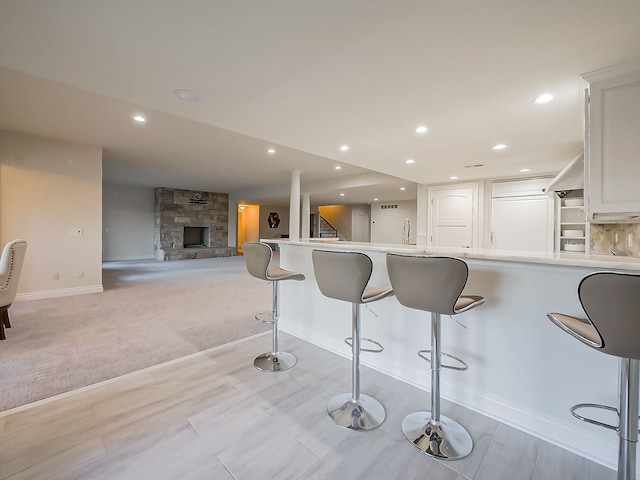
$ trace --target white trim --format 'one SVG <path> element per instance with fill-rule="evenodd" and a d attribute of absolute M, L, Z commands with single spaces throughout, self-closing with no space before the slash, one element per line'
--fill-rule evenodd
<path fill-rule="evenodd" d="M 91 286 L 69 288 L 36 292 L 17 294 L 15 300 L 17 302 L 62 297 L 82 294 L 99 293 L 103 292 L 103 285 L 93 285 Z"/>

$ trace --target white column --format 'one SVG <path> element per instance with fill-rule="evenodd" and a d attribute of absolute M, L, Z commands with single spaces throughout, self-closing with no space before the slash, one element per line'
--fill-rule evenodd
<path fill-rule="evenodd" d="M 301 171 L 297 170 L 293 170 L 291 173 L 290 206 L 289 231 L 289 238 L 292 240 L 300 240 L 300 179 Z"/>
<path fill-rule="evenodd" d="M 301 238 L 308 238 L 310 235 L 310 194 L 305 192 L 302 196 L 302 203 L 301 226 Z"/>

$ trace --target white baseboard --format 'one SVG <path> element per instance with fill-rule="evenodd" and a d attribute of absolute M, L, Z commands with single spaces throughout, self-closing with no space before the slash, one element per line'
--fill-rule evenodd
<path fill-rule="evenodd" d="M 91 285 L 93 286 L 78 287 L 34 292 L 24 293 L 16 295 L 15 302 L 36 300 L 77 295 L 82 294 L 99 293 L 103 292 L 103 285 Z"/>

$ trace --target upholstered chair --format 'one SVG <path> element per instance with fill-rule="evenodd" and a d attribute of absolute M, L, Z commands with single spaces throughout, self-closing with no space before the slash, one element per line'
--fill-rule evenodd
<path fill-rule="evenodd" d="M 11 327 L 8 310 L 16 296 L 19 279 L 27 247 L 27 242 L 19 239 L 10 242 L 4 247 L 0 261 L 0 340 L 6 339 L 4 329 Z"/>

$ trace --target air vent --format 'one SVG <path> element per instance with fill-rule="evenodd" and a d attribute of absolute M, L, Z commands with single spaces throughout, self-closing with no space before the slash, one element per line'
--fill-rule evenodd
<path fill-rule="evenodd" d="M 465 168 L 475 168 L 482 167 L 485 165 L 483 164 L 475 164 L 471 165 L 467 165 L 463 167 Z"/>
<path fill-rule="evenodd" d="M 380 208 L 383 209 L 397 209 L 398 207 L 398 205 L 396 204 L 391 204 L 387 205 L 380 205 Z"/>

